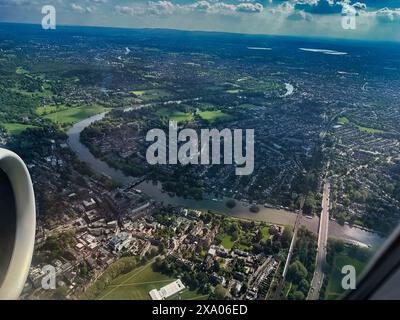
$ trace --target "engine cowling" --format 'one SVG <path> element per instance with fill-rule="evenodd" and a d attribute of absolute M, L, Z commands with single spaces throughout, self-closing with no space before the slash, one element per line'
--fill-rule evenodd
<path fill-rule="evenodd" d="M 34 246 L 35 237 L 36 219 L 35 201 L 33 188 L 29 172 L 26 166 L 20 157 L 14 153 L 8 150 L 0 148 L 0 299 L 17 299 L 22 291 L 29 272 Z"/>

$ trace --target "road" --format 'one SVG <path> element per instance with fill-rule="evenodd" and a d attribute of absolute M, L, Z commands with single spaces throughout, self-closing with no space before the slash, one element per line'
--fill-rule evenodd
<path fill-rule="evenodd" d="M 322 204 L 322 210 L 320 218 L 318 238 L 318 244 L 315 270 L 312 281 L 310 286 L 310 290 L 308 295 L 307 300 L 318 300 L 319 298 L 320 292 L 324 277 L 323 268 L 326 260 L 328 232 L 329 220 L 330 198 L 330 182 L 328 177 L 325 181 L 324 188 Z"/>
<path fill-rule="evenodd" d="M 276 291 L 275 290 L 275 295 L 274 299 L 276 300 L 280 299 L 281 293 L 284 287 L 287 271 L 290 264 L 291 258 L 292 257 L 295 246 L 297 232 L 299 228 L 301 225 L 302 213 L 302 209 L 304 205 L 304 198 L 301 203 L 300 210 L 296 218 L 295 225 L 294 224 L 293 234 L 292 238 L 287 257 L 282 275 L 281 281 Z"/>

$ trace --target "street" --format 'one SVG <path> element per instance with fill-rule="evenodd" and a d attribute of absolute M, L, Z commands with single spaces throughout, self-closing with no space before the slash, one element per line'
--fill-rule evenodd
<path fill-rule="evenodd" d="M 287 257 L 282 276 L 282 278 L 276 291 L 274 299 L 277 300 L 280 298 L 282 290 L 283 290 L 285 282 L 287 271 L 290 264 L 291 258 L 292 257 L 296 241 L 296 237 L 297 233 L 298 230 L 301 225 L 301 223 L 303 212 L 302 212 L 304 204 L 304 199 L 302 199 L 300 207 L 300 211 L 297 216 L 293 230 L 293 234 Z"/>
<path fill-rule="evenodd" d="M 326 256 L 328 233 L 329 219 L 330 197 L 330 182 L 328 177 L 325 182 L 323 195 L 322 206 L 322 210 L 320 218 L 319 230 L 318 237 L 318 244 L 316 262 L 315 270 L 312 281 L 310 286 L 310 290 L 308 295 L 307 300 L 318 300 L 320 292 L 324 277 L 323 268 L 324 264 L 326 260 Z"/>

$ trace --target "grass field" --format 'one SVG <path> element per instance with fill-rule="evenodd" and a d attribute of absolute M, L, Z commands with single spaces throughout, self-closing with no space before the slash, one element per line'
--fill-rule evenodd
<path fill-rule="evenodd" d="M 160 101 L 168 98 L 171 97 L 171 93 L 168 91 L 164 89 L 150 89 L 148 90 L 136 90 L 129 92 L 131 93 L 142 100 L 143 102 L 156 101 Z"/>
<path fill-rule="evenodd" d="M 20 74 L 21 76 L 21 74 L 30 75 L 29 71 L 26 70 L 22 67 L 17 67 L 16 70 L 16 74 Z"/>
<path fill-rule="evenodd" d="M 9 135 L 17 135 L 21 133 L 28 128 L 36 128 L 36 126 L 23 124 L 15 123 L 4 123 L 6 124 L 2 124 L 6 130 Z"/>
<path fill-rule="evenodd" d="M 63 111 L 69 108 L 64 105 L 55 106 L 53 105 L 44 105 L 46 106 L 41 106 L 36 108 L 35 111 L 36 114 L 40 116 L 43 116 L 48 115 L 52 113 Z"/>
<path fill-rule="evenodd" d="M 232 116 L 223 112 L 219 110 L 217 111 L 203 111 L 198 113 L 198 114 L 202 119 L 207 121 L 210 123 L 212 123 L 218 120 L 229 120 L 233 117 Z"/>
<path fill-rule="evenodd" d="M 52 113 L 43 117 L 48 119 L 55 123 L 62 124 L 72 124 L 89 117 L 107 110 L 106 108 L 98 106 L 87 106 L 81 107 L 72 108 Z"/>
<path fill-rule="evenodd" d="M 243 91 L 239 89 L 230 89 L 225 91 L 227 92 L 225 93 L 233 94 L 237 94 Z"/>
<path fill-rule="evenodd" d="M 234 243 L 234 241 L 232 241 L 232 239 L 230 235 L 226 234 L 224 234 L 222 238 L 222 242 L 221 243 L 224 248 L 228 250 L 229 250 L 233 247 Z"/>
<path fill-rule="evenodd" d="M 366 127 L 360 126 L 357 126 L 358 130 L 365 133 L 373 134 L 377 134 L 386 133 L 382 130 Z"/>
<path fill-rule="evenodd" d="M 131 93 L 139 97 L 145 94 L 146 91 L 142 90 L 137 90 L 135 91 L 131 91 Z"/>
<path fill-rule="evenodd" d="M 357 275 L 360 275 L 362 271 L 365 266 L 365 263 L 349 256 L 348 255 L 346 249 L 344 252 L 339 254 L 335 256 L 334 260 L 331 274 L 329 276 L 329 281 L 327 286 L 325 295 L 326 299 L 331 300 L 339 299 L 340 297 L 345 291 L 342 289 L 341 282 L 344 275 L 341 272 L 343 266 L 347 265 L 351 265 L 355 267 Z"/>
<path fill-rule="evenodd" d="M 339 117 L 337 121 L 338 124 L 343 125 L 348 124 L 350 122 L 348 118 L 344 116 L 340 117 Z"/>
<path fill-rule="evenodd" d="M 380 134 L 385 133 L 385 131 L 378 129 L 356 125 L 357 129 L 361 132 L 371 134 Z M 341 125 L 345 125 L 350 123 L 350 121 L 347 117 L 343 116 L 337 119 L 337 124 Z"/>
<path fill-rule="evenodd" d="M 154 272 L 152 268 L 152 263 L 147 264 L 147 265 L 139 267 L 128 273 L 118 277 L 96 298 L 100 300 L 150 300 L 149 291 L 160 288 L 174 281 L 175 279 L 157 272 Z M 178 299 L 186 300 L 206 299 L 207 297 L 190 290 L 186 289 L 179 294 L 178 294 L 169 298 L 173 300 Z"/>
<path fill-rule="evenodd" d="M 270 231 L 269 233 L 269 228 L 267 225 L 265 228 L 264 226 L 261 230 L 262 236 L 263 234 L 263 239 L 268 240 L 271 238 Z"/>
<path fill-rule="evenodd" d="M 184 122 L 189 121 L 194 118 L 193 117 L 192 115 L 187 113 L 175 110 L 173 110 L 166 108 L 162 108 L 156 112 L 160 116 L 167 117 L 171 120 L 179 122 Z"/>

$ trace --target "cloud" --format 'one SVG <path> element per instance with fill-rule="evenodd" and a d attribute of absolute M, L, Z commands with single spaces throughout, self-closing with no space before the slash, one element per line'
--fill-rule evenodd
<path fill-rule="evenodd" d="M 147 12 L 150 14 L 155 15 L 163 15 L 167 14 L 169 15 L 174 13 L 179 7 L 180 6 L 175 4 L 170 1 L 159 1 L 155 2 L 153 1 L 149 1 L 148 4 Z"/>
<path fill-rule="evenodd" d="M 24 6 L 32 4 L 32 1 L 26 0 L 0 0 L 0 5 L 11 5 L 20 6 Z"/>
<path fill-rule="evenodd" d="M 84 13 L 92 13 L 95 9 L 95 7 L 91 6 L 82 6 L 78 4 L 74 3 L 71 4 L 71 9 L 76 12 L 83 14 Z"/>
<path fill-rule="evenodd" d="M 288 21 L 289 20 L 298 21 L 304 21 L 302 20 L 308 21 L 312 21 L 313 19 L 313 18 L 312 14 L 306 12 L 302 10 L 297 10 L 299 11 L 295 11 L 287 16 Z"/>
<path fill-rule="evenodd" d="M 143 5 L 121 6 L 119 5 L 115 6 L 115 11 L 121 14 L 138 15 L 142 15 L 163 16 L 177 14 L 203 13 L 212 14 L 255 14 L 263 12 L 264 7 L 261 3 L 255 2 L 250 2 L 251 0 L 242 1 L 236 4 L 215 0 L 203 0 L 185 4 L 178 4 L 171 1 L 162 0 L 158 1 L 150 1 Z"/>
<path fill-rule="evenodd" d="M 262 4 L 258 3 L 244 3 L 237 5 L 236 10 L 238 12 L 251 12 L 255 13 L 258 12 L 258 13 L 263 11 L 264 8 Z"/>
<path fill-rule="evenodd" d="M 273 1 L 265 0 L 50 0 L 0 0 L 0 21 L 8 21 L 38 23 L 38 17 L 32 14 L 33 10 L 40 12 L 40 7 L 45 4 L 52 3 L 56 8 L 60 23 L 65 24 L 110 26 L 173 28 L 180 29 L 274 34 L 330 36 L 352 38 L 376 38 L 400 40 L 400 0 L 277 0 Z M 354 14 L 357 18 L 357 29 L 344 31 L 341 26 L 341 17 L 345 14 Z"/>
<path fill-rule="evenodd" d="M 343 7 L 343 3 L 342 1 L 330 0 L 299 0 L 295 5 L 295 9 L 314 14 L 334 14 L 341 13 Z"/>
<path fill-rule="evenodd" d="M 210 10 L 212 6 L 211 6 L 210 2 L 206 1 L 198 1 L 192 5 L 193 8 L 198 10 L 201 11 L 206 11 Z"/>
<path fill-rule="evenodd" d="M 130 16 L 140 15 L 144 14 L 144 11 L 139 9 L 139 8 L 132 7 L 128 6 L 122 6 L 118 5 L 114 7 L 115 11 L 116 12 L 122 15 L 132 15 Z"/>
<path fill-rule="evenodd" d="M 386 7 L 376 11 L 375 14 L 376 19 L 380 22 L 385 23 L 400 22 L 400 8 L 394 9 L 390 9 Z"/>

